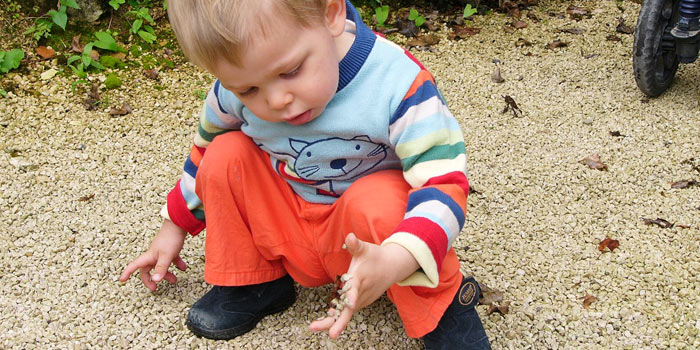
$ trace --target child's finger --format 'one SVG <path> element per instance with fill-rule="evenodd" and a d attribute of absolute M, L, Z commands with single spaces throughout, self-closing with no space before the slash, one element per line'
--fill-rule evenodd
<path fill-rule="evenodd" d="M 163 279 L 167 281 L 172 284 L 176 283 L 177 282 L 177 278 L 172 272 L 168 271 L 165 275 Z"/>
<path fill-rule="evenodd" d="M 130 276 L 138 269 L 146 264 L 147 257 L 145 255 L 141 255 L 133 261 L 129 263 L 120 276 L 119 281 L 124 282 L 129 279 Z"/>
<path fill-rule="evenodd" d="M 354 256 L 359 255 L 362 251 L 362 244 L 363 242 L 358 239 L 355 235 L 354 233 L 350 233 L 346 236 L 345 240 L 345 244 L 349 253 Z"/>
<path fill-rule="evenodd" d="M 157 262 L 154 268 L 154 272 L 152 276 L 152 281 L 158 282 L 163 279 L 164 276 L 168 273 L 168 269 L 173 260 L 172 258 L 168 258 L 163 254 L 159 254 Z"/>
<path fill-rule="evenodd" d="M 346 327 L 353 315 L 353 310 L 345 307 L 342 311 L 339 317 L 331 327 L 329 331 L 329 335 L 331 339 L 335 339 L 339 337 L 342 332 Z"/>
<path fill-rule="evenodd" d="M 149 290 L 154 291 L 156 290 L 156 283 L 151 280 L 150 269 L 150 267 L 142 267 L 138 270 L 140 270 L 140 276 L 143 283 Z"/>
<path fill-rule="evenodd" d="M 333 324 L 334 324 L 335 320 L 334 318 L 329 316 L 322 319 L 313 321 L 309 326 L 310 330 L 317 332 L 326 330 L 330 329 Z"/>
<path fill-rule="evenodd" d="M 187 266 L 183 259 L 178 255 L 173 262 L 177 268 L 181 270 L 181 271 L 185 271 L 187 267 Z"/>

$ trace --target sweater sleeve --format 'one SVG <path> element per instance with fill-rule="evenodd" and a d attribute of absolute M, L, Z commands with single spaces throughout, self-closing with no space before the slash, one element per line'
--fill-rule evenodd
<path fill-rule="evenodd" d="M 404 177 L 411 186 L 406 212 L 404 218 L 395 231 L 382 245 L 392 243 L 399 244 L 411 252 L 422 268 L 398 284 L 434 287 L 439 283 L 439 272 L 444 258 L 463 226 L 465 220 L 467 195 L 469 187 L 467 178 L 465 145 L 460 126 L 448 109 L 439 91 L 431 74 L 423 68 L 419 73 L 395 112 L 390 122 L 389 134 L 392 145 L 401 160 Z"/>
<path fill-rule="evenodd" d="M 232 130 L 239 130 L 242 124 L 241 109 L 231 105 L 232 100 L 238 101 L 232 93 L 224 89 L 217 79 L 207 96 L 204 105 L 201 110 L 198 127 L 194 137 L 193 144 L 184 165 L 184 170 L 182 175 L 168 195 L 166 204 L 161 211 L 161 216 L 171 221 L 191 234 L 196 235 L 205 228 L 205 217 L 202 203 L 195 191 L 195 180 L 198 169 L 207 147 L 216 136 Z"/>

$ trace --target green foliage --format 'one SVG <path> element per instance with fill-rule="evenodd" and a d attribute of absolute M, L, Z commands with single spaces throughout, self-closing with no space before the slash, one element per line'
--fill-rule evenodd
<path fill-rule="evenodd" d="M 106 88 L 108 89 L 112 89 L 120 87 L 122 85 L 122 81 L 121 80 L 116 74 L 112 73 L 107 76 L 105 81 L 104 82 Z"/>
<path fill-rule="evenodd" d="M 117 45 L 116 41 L 109 32 L 105 31 L 95 32 L 95 36 L 98 40 L 94 42 L 94 46 L 106 50 L 116 52 L 122 52 L 126 54 L 127 50 Z"/>
<path fill-rule="evenodd" d="M 18 68 L 22 59 L 24 58 L 24 52 L 19 49 L 14 49 L 9 51 L 0 51 L 0 73 L 3 74 L 9 72 L 10 70 Z"/>
<path fill-rule="evenodd" d="M 477 9 L 473 8 L 472 8 L 471 4 L 467 4 L 464 9 L 463 13 L 463 17 L 464 19 L 468 19 L 477 12 Z"/>
<path fill-rule="evenodd" d="M 107 55 L 102 55 L 99 60 L 102 65 L 107 68 L 123 68 L 127 65 L 121 60 L 119 58 Z"/>
<path fill-rule="evenodd" d="M 24 34 L 32 34 L 32 36 L 35 41 L 39 41 L 42 37 L 47 39 L 50 35 L 51 30 L 53 26 L 53 22 L 43 18 L 38 18 L 34 24 L 26 30 Z"/>
<path fill-rule="evenodd" d="M 125 0 L 110 0 L 109 3 L 109 4 L 115 11 L 119 9 L 119 7 L 125 3 Z"/>
<path fill-rule="evenodd" d="M 67 59 L 67 64 L 79 78 L 83 79 L 87 79 L 87 69 L 91 67 L 102 70 L 107 69 L 100 62 L 96 60 L 91 56 L 94 44 L 94 42 L 89 42 L 91 43 L 86 44 L 83 51 L 82 55 L 73 55 Z"/>
<path fill-rule="evenodd" d="M 197 89 L 193 92 L 196 97 L 203 101 L 206 99 L 207 95 L 207 90 L 201 89 Z"/>
<path fill-rule="evenodd" d="M 148 8 L 142 7 L 135 10 L 127 12 L 136 18 L 132 23 L 131 27 L 130 32 L 138 35 L 141 39 L 150 44 L 154 42 L 157 38 L 153 27 L 154 21 L 149 12 Z M 144 26 L 144 20 L 145 21 L 150 24 Z"/>
<path fill-rule="evenodd" d="M 422 26 L 425 22 L 426 20 L 424 16 L 420 15 L 418 11 L 416 9 L 412 8 L 410 10 L 409 16 L 409 20 L 414 21 L 414 24 L 418 27 Z"/>
<path fill-rule="evenodd" d="M 377 24 L 377 25 L 382 27 L 385 26 L 385 23 L 388 18 L 389 11 L 389 7 L 386 5 L 375 8 L 375 13 Z"/>

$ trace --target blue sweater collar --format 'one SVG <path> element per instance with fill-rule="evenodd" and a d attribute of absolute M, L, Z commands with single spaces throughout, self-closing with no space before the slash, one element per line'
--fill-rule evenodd
<path fill-rule="evenodd" d="M 341 91 L 356 75 L 363 65 L 372 49 L 376 39 L 375 34 L 362 21 L 361 17 L 355 8 L 350 2 L 346 0 L 346 5 L 347 19 L 355 23 L 356 29 L 355 39 L 351 47 L 343 59 L 339 62 L 339 79 L 337 92 Z"/>

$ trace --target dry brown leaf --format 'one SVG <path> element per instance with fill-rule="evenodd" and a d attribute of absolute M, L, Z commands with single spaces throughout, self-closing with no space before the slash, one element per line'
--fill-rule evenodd
<path fill-rule="evenodd" d="M 619 246 L 619 241 L 617 240 L 612 240 L 611 238 L 607 237 L 605 239 L 600 242 L 598 246 L 598 250 L 601 252 L 605 252 L 606 248 L 611 252 Z"/>
<path fill-rule="evenodd" d="M 521 47 L 532 46 L 532 43 L 527 40 L 523 38 L 520 38 L 516 41 L 515 46 L 517 47 Z"/>
<path fill-rule="evenodd" d="M 80 39 L 81 35 L 79 34 L 72 38 L 71 52 L 82 53 L 84 49 L 84 45 L 80 43 Z"/>
<path fill-rule="evenodd" d="M 563 47 L 567 47 L 569 43 L 568 42 L 564 42 L 558 39 L 557 39 L 547 45 L 546 48 L 551 49 L 553 49 Z"/>
<path fill-rule="evenodd" d="M 89 194 L 91 195 L 87 195 L 79 198 L 78 201 L 88 201 L 94 198 L 95 194 Z"/>
<path fill-rule="evenodd" d="M 528 26 L 527 22 L 521 20 L 517 20 L 519 21 L 516 21 L 511 24 L 514 28 L 519 29 L 523 29 L 527 27 Z"/>
<path fill-rule="evenodd" d="M 586 16 L 590 16 L 590 10 L 572 5 L 571 5 L 566 9 L 566 13 L 569 14 L 570 18 L 571 18 L 578 21 L 579 20 Z"/>
<path fill-rule="evenodd" d="M 491 80 L 495 83 L 501 83 L 505 81 L 505 79 L 503 79 L 501 75 L 500 69 L 497 65 L 491 75 Z"/>
<path fill-rule="evenodd" d="M 91 50 L 90 55 L 91 58 L 95 61 L 99 61 L 99 59 L 100 55 L 98 51 L 94 50 Z"/>
<path fill-rule="evenodd" d="M 615 30 L 619 33 L 626 34 L 630 34 L 634 33 L 634 28 L 631 27 L 625 24 L 624 20 L 622 17 L 618 18 L 618 24 Z"/>
<path fill-rule="evenodd" d="M 597 301 L 597 298 L 589 294 L 585 294 L 587 295 L 583 297 L 583 305 L 584 309 L 588 309 L 593 302 Z"/>
<path fill-rule="evenodd" d="M 501 113 L 505 113 L 510 110 L 513 113 L 514 117 L 518 117 L 518 112 L 522 117 L 522 111 L 518 106 L 514 99 L 510 96 L 508 95 L 504 95 L 506 96 L 503 96 L 506 103 L 506 105 Z"/>
<path fill-rule="evenodd" d="M 126 57 L 126 54 L 121 52 L 116 52 L 118 53 L 113 53 L 109 55 L 123 61 Z"/>
<path fill-rule="evenodd" d="M 578 28 L 568 28 L 560 30 L 561 32 L 566 33 L 577 35 L 583 34 L 585 31 L 584 29 Z"/>
<path fill-rule="evenodd" d="M 448 33 L 448 37 L 453 40 L 462 39 L 464 39 L 477 34 L 480 33 L 481 29 L 482 28 L 478 28 L 462 26 L 457 25 L 453 28 L 453 32 Z"/>
<path fill-rule="evenodd" d="M 606 37 L 607 42 L 608 41 L 615 41 L 619 42 L 623 40 L 615 34 L 611 34 Z"/>
<path fill-rule="evenodd" d="M 128 104 L 130 103 L 125 102 L 122 107 L 118 109 L 114 107 L 110 110 L 109 114 L 113 116 L 121 116 L 126 115 L 132 112 L 132 107 Z"/>
<path fill-rule="evenodd" d="M 439 43 L 440 39 L 438 35 L 432 34 L 423 35 L 417 36 L 406 41 L 406 46 L 410 47 L 423 46 L 430 46 Z"/>
<path fill-rule="evenodd" d="M 481 296 L 479 300 L 479 305 L 490 305 L 501 302 L 503 299 L 503 292 L 489 287 L 482 283 L 480 283 L 481 291 Z"/>
<path fill-rule="evenodd" d="M 590 168 L 603 171 L 607 171 L 608 169 L 608 165 L 600 161 L 600 156 L 596 153 L 595 153 L 579 161 L 579 163 L 586 165 Z"/>
<path fill-rule="evenodd" d="M 36 52 L 43 58 L 45 59 L 49 59 L 55 56 L 56 52 L 51 48 L 49 48 L 45 46 L 40 46 L 36 48 Z"/>
<path fill-rule="evenodd" d="M 144 71 L 144 75 L 148 78 L 154 80 L 158 80 L 159 76 L 159 71 L 157 68 L 153 68 L 153 69 Z"/>
<path fill-rule="evenodd" d="M 691 180 L 685 180 L 677 181 L 671 184 L 671 188 L 678 189 L 684 189 L 689 187 L 698 185 L 700 184 L 698 181 L 690 179 Z"/>
<path fill-rule="evenodd" d="M 656 225 L 662 228 L 670 228 L 674 226 L 674 224 L 664 219 L 660 218 L 654 219 L 642 218 L 643 222 L 647 225 Z"/>

